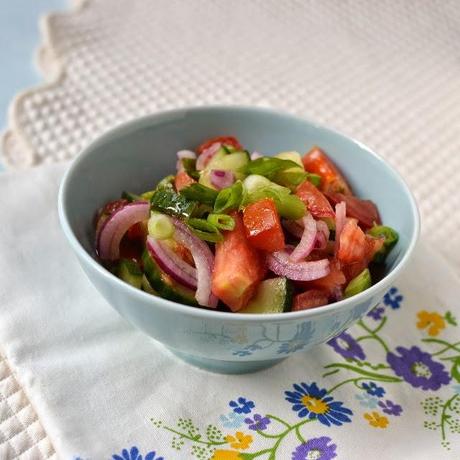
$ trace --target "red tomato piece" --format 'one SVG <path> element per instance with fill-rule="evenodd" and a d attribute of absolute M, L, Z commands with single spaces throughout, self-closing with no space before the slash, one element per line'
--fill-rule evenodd
<path fill-rule="evenodd" d="M 244 210 L 243 215 L 243 221 L 247 238 L 251 245 L 259 249 L 269 252 L 274 252 L 284 249 L 285 245 L 284 235 L 278 213 L 273 198 L 266 198 L 247 206 Z"/>
<path fill-rule="evenodd" d="M 364 260 L 366 256 L 367 247 L 366 240 L 366 236 L 362 229 L 357 224 L 357 220 L 348 218 L 347 217 L 345 225 L 340 235 L 340 241 L 338 253 L 338 260 L 344 264 L 350 264 L 360 262 Z"/>
<path fill-rule="evenodd" d="M 198 154 L 200 154 L 205 150 L 211 146 L 213 144 L 217 142 L 222 144 L 231 146 L 237 149 L 238 150 L 242 150 L 242 147 L 238 140 L 234 137 L 230 136 L 219 136 L 217 137 L 211 138 L 202 143 L 196 150 Z"/>
<path fill-rule="evenodd" d="M 370 228 L 375 224 L 381 224 L 381 221 L 377 207 L 371 200 L 363 200 L 351 195 L 345 195 L 341 193 L 337 193 L 327 192 L 326 196 L 334 205 L 343 201 L 346 203 L 346 213 L 347 217 L 358 219 L 359 223 L 365 228 Z"/>
<path fill-rule="evenodd" d="M 342 289 L 347 281 L 345 275 L 341 269 L 340 264 L 336 261 L 332 260 L 330 264 L 330 270 L 329 274 L 325 277 L 309 282 L 308 283 L 311 288 L 319 289 L 327 293 L 331 296 L 335 295 L 337 291 L 341 292 Z"/>
<path fill-rule="evenodd" d="M 321 176 L 320 190 L 324 192 L 340 192 L 346 194 L 351 194 L 351 190 L 346 180 L 332 161 L 320 148 L 314 147 L 302 159 L 304 166 L 307 171 Z"/>
<path fill-rule="evenodd" d="M 307 180 L 298 186 L 296 191 L 296 195 L 302 200 L 313 217 L 318 218 L 334 218 L 335 216 L 334 210 L 328 200 L 319 189 Z"/>
<path fill-rule="evenodd" d="M 193 178 L 188 175 L 186 171 L 181 171 L 177 173 L 175 177 L 174 184 L 175 187 L 178 192 L 184 188 L 196 182 Z"/>
<path fill-rule="evenodd" d="M 259 283 L 265 276 L 266 272 L 265 259 L 262 253 L 252 246 L 246 238 L 244 225 L 240 216 L 237 212 L 231 214 L 235 221 L 235 228 L 231 231 L 223 232 L 224 236 L 224 241 L 216 244 L 214 267 L 212 275 L 212 292 L 229 307 L 233 311 L 237 311 L 246 305 L 249 300 L 253 295 Z"/>
<path fill-rule="evenodd" d="M 126 234 L 126 238 L 131 239 L 144 240 L 147 234 L 147 227 L 145 223 L 143 222 L 137 222 L 139 223 L 135 224 L 129 228 Z"/>
<path fill-rule="evenodd" d="M 312 289 L 295 296 L 293 303 L 292 311 L 298 311 L 317 307 L 328 304 L 328 295 L 323 291 L 315 289 Z"/>

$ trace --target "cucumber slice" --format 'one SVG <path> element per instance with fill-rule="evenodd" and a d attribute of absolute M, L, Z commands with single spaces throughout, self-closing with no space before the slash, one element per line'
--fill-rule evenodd
<path fill-rule="evenodd" d="M 227 170 L 231 170 L 235 175 L 236 179 L 243 179 L 245 176 L 244 172 L 245 166 L 250 162 L 250 158 L 247 152 L 239 151 L 228 154 L 225 150 L 221 148 L 214 156 L 210 161 L 204 170 L 210 171 L 213 169 Z"/>
<path fill-rule="evenodd" d="M 142 272 L 139 267 L 134 261 L 127 259 L 121 259 L 118 265 L 116 273 L 119 278 L 136 288 L 140 289 L 142 284 Z"/>
<path fill-rule="evenodd" d="M 145 275 L 143 275 L 142 278 L 142 290 L 143 290 L 148 293 L 154 295 L 158 295 L 157 293 L 151 286 Z"/>
<path fill-rule="evenodd" d="M 279 313 L 289 311 L 292 305 L 293 289 L 292 283 L 286 278 L 281 277 L 262 281 L 259 285 L 255 295 L 249 302 L 247 306 L 237 312 L 240 313 L 254 313 L 258 314 Z"/>
<path fill-rule="evenodd" d="M 194 291 L 183 286 L 174 281 L 170 276 L 163 272 L 149 254 L 147 250 L 144 250 L 142 257 L 145 275 L 152 289 L 157 292 L 159 296 L 171 300 L 181 303 L 191 305 L 198 305 L 196 301 Z"/>
<path fill-rule="evenodd" d="M 280 152 L 274 156 L 284 160 L 290 160 L 296 163 L 303 169 L 304 169 L 301 156 L 298 152 L 294 151 L 289 151 L 285 152 Z"/>

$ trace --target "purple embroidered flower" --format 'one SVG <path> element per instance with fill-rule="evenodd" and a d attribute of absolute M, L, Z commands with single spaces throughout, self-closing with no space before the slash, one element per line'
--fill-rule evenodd
<path fill-rule="evenodd" d="M 300 418 L 306 417 L 311 420 L 316 419 L 321 423 L 327 426 L 335 425 L 340 426 L 346 422 L 352 422 L 348 416 L 353 414 L 351 410 L 343 406 L 341 401 L 334 401 L 333 397 L 329 396 L 326 389 L 319 389 L 316 383 L 309 384 L 303 383 L 293 385 L 294 391 L 285 391 L 285 399 L 292 404 L 292 410 L 295 411 Z"/>
<path fill-rule="evenodd" d="M 365 356 L 364 352 L 362 348 L 356 340 L 349 334 L 343 331 L 342 333 L 328 342 L 327 343 L 338 353 L 345 359 L 357 359 L 364 360 Z"/>
<path fill-rule="evenodd" d="M 383 410 L 383 412 L 389 415 L 400 416 L 403 410 L 401 406 L 392 402 L 393 401 L 387 400 L 385 402 L 381 401 L 378 402 L 378 404 Z"/>
<path fill-rule="evenodd" d="M 271 422 L 271 420 L 267 417 L 262 417 L 262 416 L 258 414 L 254 414 L 253 419 L 249 418 L 247 418 L 243 421 L 248 425 L 249 430 L 260 431 L 264 431 Z"/>
<path fill-rule="evenodd" d="M 362 387 L 369 395 L 376 396 L 380 398 L 381 397 L 385 394 L 385 389 L 377 385 L 373 382 L 368 382 L 370 383 L 364 383 L 363 382 Z"/>
<path fill-rule="evenodd" d="M 377 321 L 382 319 L 385 308 L 382 306 L 377 306 L 375 307 L 367 313 L 367 315 Z"/>
<path fill-rule="evenodd" d="M 401 377 L 407 382 L 416 388 L 420 387 L 424 390 L 437 390 L 443 385 L 449 384 L 451 378 L 442 364 L 433 360 L 429 353 L 424 352 L 414 345 L 409 349 L 402 347 L 397 347 L 396 350 L 399 354 L 399 356 L 392 352 L 387 353 L 387 361 L 397 375 Z"/>
<path fill-rule="evenodd" d="M 163 457 L 155 457 L 156 454 L 154 450 L 148 453 L 144 457 L 139 453 L 139 449 L 134 445 L 129 451 L 126 449 L 122 449 L 121 456 L 117 454 L 112 454 L 112 460 L 164 460 Z"/>
<path fill-rule="evenodd" d="M 404 297 L 398 293 L 398 289 L 396 287 L 392 287 L 384 296 L 384 304 L 392 308 L 393 309 L 399 309 L 400 307 L 401 302 L 403 301 Z"/>
<path fill-rule="evenodd" d="M 377 408 L 378 403 L 379 401 L 377 398 L 366 393 L 361 393 L 363 394 L 357 394 L 355 398 L 359 401 L 361 406 L 373 409 Z"/>
<path fill-rule="evenodd" d="M 233 401 L 233 400 L 229 402 L 229 406 L 232 408 L 235 413 L 240 414 L 244 413 L 245 414 L 249 414 L 251 411 L 255 406 L 254 402 L 246 399 L 242 397 L 238 397 L 237 401 Z"/>
<path fill-rule="evenodd" d="M 319 460 L 331 460 L 337 456 L 336 451 L 337 446 L 333 444 L 331 438 L 324 436 L 317 438 L 313 438 L 302 444 L 298 446 L 292 454 L 292 460 L 308 460 L 312 459 Z"/>

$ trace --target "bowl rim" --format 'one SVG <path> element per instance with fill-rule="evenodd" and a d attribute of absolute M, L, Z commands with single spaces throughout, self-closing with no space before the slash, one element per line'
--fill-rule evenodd
<path fill-rule="evenodd" d="M 58 196 L 58 213 L 61 226 L 71 246 L 78 256 L 91 266 L 109 283 L 114 283 L 122 289 L 127 289 L 129 293 L 142 302 L 150 302 L 157 308 L 162 308 L 189 316 L 217 320 L 232 320 L 236 322 L 285 321 L 304 319 L 326 315 L 363 302 L 394 281 L 407 264 L 411 257 L 420 235 L 420 216 L 416 201 L 406 182 L 396 170 L 385 160 L 371 149 L 361 142 L 336 130 L 314 122 L 303 116 L 298 116 L 283 110 L 263 107 L 239 105 L 208 105 L 204 106 L 190 106 L 163 111 L 143 116 L 119 125 L 99 136 L 85 147 L 70 164 L 61 181 Z M 176 118 L 196 112 L 205 112 L 207 111 L 238 111 L 251 112 L 255 114 L 269 114 L 309 124 L 314 128 L 324 130 L 347 141 L 350 141 L 368 154 L 374 157 L 397 181 L 408 197 L 411 209 L 411 218 L 413 222 L 413 229 L 408 246 L 402 258 L 392 270 L 380 280 L 365 291 L 349 298 L 316 308 L 292 312 L 260 314 L 251 314 L 217 311 L 213 309 L 199 308 L 155 296 L 136 288 L 121 280 L 96 261 L 86 250 L 76 236 L 69 222 L 65 205 L 67 198 L 69 184 L 76 169 L 85 159 L 91 155 L 95 147 L 117 136 L 123 135 L 145 126 L 149 126 L 166 120 L 171 117 Z"/>

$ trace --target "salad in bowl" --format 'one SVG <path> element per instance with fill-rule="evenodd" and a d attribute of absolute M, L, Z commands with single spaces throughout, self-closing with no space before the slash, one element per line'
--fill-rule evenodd
<path fill-rule="evenodd" d="M 295 151 L 285 151 L 272 156 L 246 150 L 234 136 L 210 138 L 196 148 L 177 151 L 176 170 L 139 195 L 123 190 L 120 198 L 105 204 L 97 213 L 95 221 L 95 250 L 102 264 L 124 281 L 153 295 L 195 307 L 251 314 L 280 313 L 317 308 L 355 295 L 367 289 L 381 277 L 382 267 L 386 257 L 398 241 L 398 231 L 382 224 L 377 204 L 355 194 L 343 174 L 323 150 L 316 146 L 303 155 Z"/>

